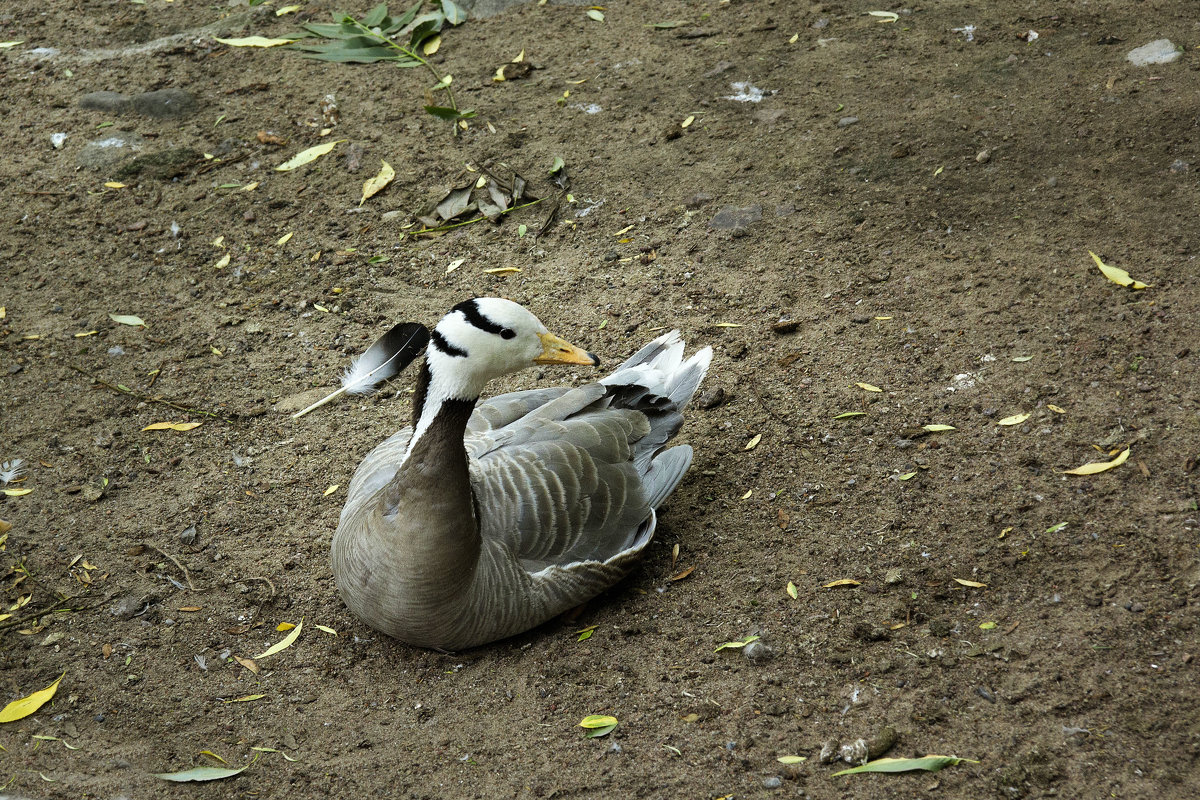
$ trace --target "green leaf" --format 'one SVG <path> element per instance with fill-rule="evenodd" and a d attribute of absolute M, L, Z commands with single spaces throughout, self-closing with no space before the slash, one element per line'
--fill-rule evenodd
<path fill-rule="evenodd" d="M 345 33 L 345 28 L 342 24 L 336 23 L 306 23 L 301 26 L 304 31 L 316 36 L 324 38 L 339 38 Z M 361 35 L 360 31 L 353 29 L 355 35 Z"/>
<path fill-rule="evenodd" d="M 553 175 L 557 173 L 561 170 L 565 168 L 565 164 L 564 160 L 560 157 L 555 157 L 552 167 L 549 174 Z"/>
<path fill-rule="evenodd" d="M 145 327 L 146 323 L 139 317 L 135 315 L 122 315 L 109 313 L 109 315 L 112 320 L 120 324 L 131 326 L 138 326 Z"/>
<path fill-rule="evenodd" d="M 373 28 L 378 27 L 384 22 L 387 17 L 388 7 L 386 2 L 378 5 L 372 9 L 361 19 L 361 23 L 368 28 Z"/>
<path fill-rule="evenodd" d="M 444 16 L 439 10 L 418 16 L 412 23 L 413 27 L 410 36 L 409 47 L 414 50 L 426 39 L 438 32 L 441 28 L 444 21 Z"/>
<path fill-rule="evenodd" d="M 846 412 L 833 417 L 833 419 L 841 419 L 854 417 L 859 416 L 864 416 L 866 412 Z"/>
<path fill-rule="evenodd" d="M 956 765 L 964 761 L 971 763 L 979 763 L 979 761 L 951 756 L 929 755 L 919 758 L 883 758 L 874 760 L 862 765 L 833 773 L 834 777 L 842 775 L 875 772 L 891 773 L 921 770 L 936 772 L 948 766 Z"/>
<path fill-rule="evenodd" d="M 459 25 L 467 20 L 467 12 L 451 0 L 441 0 L 441 7 L 446 21 L 453 26 Z"/>
<path fill-rule="evenodd" d="M 291 49 L 300 50 L 305 57 L 340 63 L 374 63 L 378 61 L 393 61 L 402 66 L 417 66 L 420 62 L 407 57 L 398 51 L 382 46 L 369 45 L 359 46 L 351 43 L 372 41 L 359 36 L 356 40 L 347 40 L 308 45 L 294 44 Z"/>
<path fill-rule="evenodd" d="M 239 768 L 199 767 L 184 771 L 171 773 L 153 773 L 154 777 L 173 782 L 199 782 L 223 779 L 237 775 L 247 769 L 248 765 Z"/>
<path fill-rule="evenodd" d="M 587 715 L 579 724 L 580 727 L 591 729 L 601 728 L 618 724 L 617 718 L 609 715 Z"/>
<path fill-rule="evenodd" d="M 718 652 L 724 649 L 737 649 L 742 648 L 760 638 L 758 635 L 748 636 L 745 640 L 739 641 L 732 641 L 724 643 L 715 648 L 714 652 Z"/>
<path fill-rule="evenodd" d="M 930 424 L 923 426 L 923 430 L 930 432 L 942 432 L 956 430 L 955 426 L 943 424 Z"/>

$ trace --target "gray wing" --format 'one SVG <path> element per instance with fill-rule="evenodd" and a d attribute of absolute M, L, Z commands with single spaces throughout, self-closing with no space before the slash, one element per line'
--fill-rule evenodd
<path fill-rule="evenodd" d="M 609 390 L 597 383 L 566 391 L 499 429 L 470 435 L 466 440 L 483 540 L 497 542 L 510 551 L 529 573 L 575 562 L 603 562 L 645 543 L 653 531 L 653 511 L 632 457 L 636 443 L 648 434 L 651 426 L 644 415 L 634 410 L 611 408 L 605 400 Z"/>

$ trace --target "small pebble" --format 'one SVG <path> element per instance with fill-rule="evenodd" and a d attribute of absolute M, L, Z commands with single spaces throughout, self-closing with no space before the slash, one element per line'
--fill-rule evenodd
<path fill-rule="evenodd" d="M 782 779 L 777 776 L 771 776 L 762 780 L 763 787 L 767 789 L 779 789 L 782 785 Z"/>

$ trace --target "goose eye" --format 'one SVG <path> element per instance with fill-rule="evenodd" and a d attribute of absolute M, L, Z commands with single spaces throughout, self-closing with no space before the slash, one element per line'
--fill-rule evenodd
<path fill-rule="evenodd" d="M 502 339 L 508 340 L 512 339 L 516 336 L 516 332 L 514 330 L 507 328 L 503 328 L 498 332 Z"/>

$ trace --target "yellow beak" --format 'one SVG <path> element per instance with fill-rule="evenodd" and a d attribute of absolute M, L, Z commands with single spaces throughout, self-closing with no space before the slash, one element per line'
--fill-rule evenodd
<path fill-rule="evenodd" d="M 551 333 L 538 334 L 543 346 L 543 352 L 532 360 L 537 364 L 568 364 L 594 366 L 599 365 L 599 359 L 593 354 L 571 344 L 560 337 Z"/>

